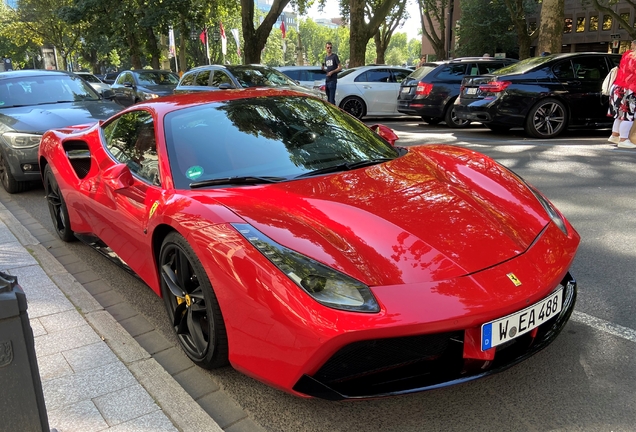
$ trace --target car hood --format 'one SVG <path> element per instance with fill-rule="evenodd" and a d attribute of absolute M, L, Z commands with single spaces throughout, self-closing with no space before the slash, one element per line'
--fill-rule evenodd
<path fill-rule="evenodd" d="M 513 174 L 487 157 L 451 146 L 424 146 L 410 148 L 409 153 L 391 162 L 352 171 L 271 185 L 233 188 L 215 198 L 253 226 L 279 243 L 342 271 L 371 285 L 385 285 L 443 280 L 472 273 L 510 259 L 526 251 L 549 221 L 548 216 L 526 185 Z"/>
<path fill-rule="evenodd" d="M 94 101 L 71 102 L 0 109 L 0 127 L 3 131 L 10 130 L 32 133 L 43 133 L 50 129 L 60 128 L 68 126 L 91 123 L 109 118 L 123 108 L 116 103 L 109 101 L 100 100 Z"/>

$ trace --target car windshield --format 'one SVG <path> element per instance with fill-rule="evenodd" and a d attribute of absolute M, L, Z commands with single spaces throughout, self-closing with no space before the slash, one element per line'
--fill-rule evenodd
<path fill-rule="evenodd" d="M 342 78 L 360 69 L 358 68 L 350 68 L 338 73 L 338 78 Z"/>
<path fill-rule="evenodd" d="M 138 80 L 141 85 L 177 85 L 179 81 L 179 77 L 173 73 L 165 72 L 151 71 L 146 72 L 140 72 L 137 74 Z"/>
<path fill-rule="evenodd" d="M 523 60 L 509 65 L 495 71 L 491 72 L 491 74 L 496 75 L 521 74 L 527 72 L 536 67 L 544 64 L 548 62 L 554 58 L 554 56 L 541 56 L 537 57 L 533 57 L 529 58 Z"/>
<path fill-rule="evenodd" d="M 357 164 L 392 159 L 399 155 L 399 151 L 370 130 L 367 126 L 327 102 L 311 98 L 292 96 L 258 97 L 208 104 L 179 110 L 168 114 L 164 121 L 166 140 L 172 173 L 176 187 L 186 189 L 195 182 L 201 184 L 213 179 L 276 179 L 280 181 L 324 172 L 350 169 Z M 344 164 L 352 164 L 338 170 Z"/>
<path fill-rule="evenodd" d="M 438 67 L 438 65 L 423 65 L 423 66 L 417 69 L 407 77 L 416 80 L 420 80 Z"/>
<path fill-rule="evenodd" d="M 252 87 L 269 87 L 292 86 L 297 86 L 296 82 L 292 80 L 283 73 L 273 69 L 260 67 L 237 67 L 227 68 L 239 82 L 241 86 L 245 88 Z"/>
<path fill-rule="evenodd" d="M 99 95 L 82 79 L 76 76 L 72 76 L 63 74 L 52 74 L 48 76 L 29 76 L 6 79 L 0 81 L 0 108 L 8 108 L 16 106 L 25 106 L 68 102 L 98 100 L 100 99 Z"/>

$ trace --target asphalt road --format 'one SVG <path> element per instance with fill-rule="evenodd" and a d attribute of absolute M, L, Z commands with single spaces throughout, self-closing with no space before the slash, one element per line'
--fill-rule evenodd
<path fill-rule="evenodd" d="M 338 403 L 297 398 L 268 387 L 229 368 L 209 372 L 214 380 L 260 424 L 268 431 L 337 432 L 346 431 L 636 431 L 636 271 L 636 150 L 619 150 L 607 143 L 608 131 L 571 132 L 560 138 L 547 141 L 528 139 L 520 130 L 505 134 L 495 134 L 477 125 L 464 130 L 450 130 L 443 125 L 429 126 L 413 118 L 396 120 L 368 119 L 369 124 L 379 122 L 394 128 L 400 137 L 397 144 L 406 146 L 441 142 L 467 147 L 485 153 L 509 167 L 545 193 L 568 218 L 581 235 L 582 242 L 571 272 L 579 282 L 579 294 L 575 314 L 557 340 L 541 353 L 503 373 L 474 382 L 413 395 L 369 401 Z M 78 243 L 67 246 L 114 287 L 163 334 L 176 344 L 167 320 L 162 301 L 146 286 L 84 245 Z M 11 197 L 53 233 L 42 188 Z"/>

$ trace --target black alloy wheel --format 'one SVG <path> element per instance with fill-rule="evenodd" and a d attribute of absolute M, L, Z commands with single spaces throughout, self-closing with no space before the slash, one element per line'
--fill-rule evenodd
<path fill-rule="evenodd" d="M 159 269 L 162 293 L 168 314 L 181 346 L 193 362 L 207 370 L 228 365 L 228 350 L 226 330 L 216 296 L 203 267 L 190 246 L 184 238 L 175 231 L 166 236 L 162 244 L 159 260 Z"/>
<path fill-rule="evenodd" d="M 454 100 L 449 102 L 449 104 L 445 112 L 444 120 L 448 127 L 453 128 L 465 128 L 469 126 L 471 122 L 470 120 L 462 119 L 458 118 L 455 111 Z"/>
<path fill-rule="evenodd" d="M 567 125 L 567 111 L 563 103 L 554 98 L 547 98 L 538 102 L 530 111 L 526 120 L 525 131 L 530 135 L 537 138 L 551 138 L 556 136 L 563 132 Z"/>
<path fill-rule="evenodd" d="M 28 189 L 29 183 L 15 180 L 15 179 L 11 172 L 7 161 L 1 151 L 0 153 L 0 182 L 6 191 L 11 194 L 22 192 Z"/>
<path fill-rule="evenodd" d="M 435 125 L 439 124 L 442 120 L 442 119 L 437 117 L 421 116 L 422 120 L 428 124 L 431 125 Z"/>
<path fill-rule="evenodd" d="M 47 203 L 54 228 L 60 239 L 66 242 L 71 242 L 76 240 L 74 233 L 71 229 L 69 216 L 67 208 L 58 184 L 51 169 L 50 165 L 46 165 L 44 172 L 44 185 Z"/>
<path fill-rule="evenodd" d="M 358 97 L 354 96 L 347 97 L 341 102 L 340 107 L 342 109 L 346 112 L 358 119 L 362 119 L 366 114 L 366 106 L 363 100 Z"/>

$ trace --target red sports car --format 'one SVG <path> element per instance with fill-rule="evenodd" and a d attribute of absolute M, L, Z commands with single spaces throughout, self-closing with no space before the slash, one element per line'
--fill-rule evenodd
<path fill-rule="evenodd" d="M 135 105 L 96 125 L 49 131 L 42 139 L 39 160 L 50 212 L 59 236 L 67 242 L 78 237 L 97 247 L 108 248 L 164 299 L 169 316 L 186 355 L 205 369 L 228 365 L 275 387 L 300 396 L 333 399 L 376 397 L 409 393 L 475 379 L 514 365 L 547 346 L 566 324 L 575 304 L 576 284 L 569 271 L 581 237 L 543 195 L 505 167 L 479 153 L 449 145 L 394 146 L 395 136 L 386 126 L 369 127 L 329 103 L 291 91 L 255 89 L 173 96 Z"/>

